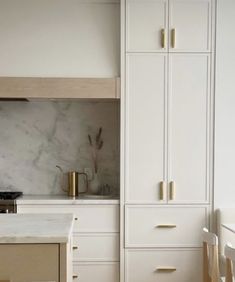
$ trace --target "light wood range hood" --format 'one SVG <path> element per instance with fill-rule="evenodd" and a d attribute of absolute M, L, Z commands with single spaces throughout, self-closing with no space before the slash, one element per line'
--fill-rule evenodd
<path fill-rule="evenodd" d="M 27 100 L 36 99 L 120 99 L 120 78 L 49 78 L 27 77 L 0 77 L 0 100 L 9 99 L 29 99 Z"/>

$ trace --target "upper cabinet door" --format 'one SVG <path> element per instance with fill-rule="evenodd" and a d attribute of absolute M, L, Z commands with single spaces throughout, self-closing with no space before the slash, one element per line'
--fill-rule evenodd
<path fill-rule="evenodd" d="M 127 15 L 127 29 L 126 36 L 127 52 L 156 52 L 154 51 L 166 52 L 168 43 L 167 41 L 168 33 L 167 31 L 168 27 L 168 0 L 127 0 L 127 9 L 126 7 Z"/>
<path fill-rule="evenodd" d="M 210 175 L 209 171 L 210 157 L 210 124 L 211 120 L 210 93 L 210 54 L 171 54 L 169 65 L 170 70 L 169 87 L 169 176 L 169 182 L 172 181 L 169 188 L 169 203 L 207 203 L 209 200 L 209 179 Z"/>
<path fill-rule="evenodd" d="M 129 203 L 152 203 L 150 202 L 159 203 L 166 201 L 166 190 L 162 191 L 164 200 L 161 200 L 160 190 L 165 187 L 161 187 L 161 183 L 166 177 L 165 173 L 166 169 L 165 131 L 165 97 L 166 83 L 167 55 L 163 54 L 127 54 L 126 103 L 126 184 L 126 201 Z"/>
<path fill-rule="evenodd" d="M 212 7 L 211 0 L 169 0 L 169 52 L 209 52 L 211 49 L 211 11 Z"/>

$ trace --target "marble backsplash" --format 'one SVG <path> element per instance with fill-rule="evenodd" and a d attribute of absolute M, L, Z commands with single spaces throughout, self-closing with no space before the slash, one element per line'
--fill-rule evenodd
<path fill-rule="evenodd" d="M 99 175 L 101 183 L 111 185 L 117 194 L 119 190 L 119 104 L 115 102 L 54 102 L 0 102 L 0 189 L 9 189 L 21 191 L 26 194 L 63 194 L 61 187 L 61 176 L 55 165 L 60 165 L 65 171 L 74 170 L 83 171 L 83 168 L 92 168 L 91 153 L 87 136 L 88 134 L 95 135 L 99 127 L 103 128 L 103 136 L 104 144 L 102 149 L 99 153 Z"/>

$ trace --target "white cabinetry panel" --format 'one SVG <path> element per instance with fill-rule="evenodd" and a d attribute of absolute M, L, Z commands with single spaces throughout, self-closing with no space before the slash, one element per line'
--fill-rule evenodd
<path fill-rule="evenodd" d="M 209 55 L 203 54 L 175 54 L 170 56 L 169 101 L 169 113 L 170 117 L 169 122 L 169 181 L 175 181 L 175 194 L 171 202 L 188 203 L 205 203 L 209 201 L 208 196 L 208 191 L 209 171 L 208 167 L 209 155 L 209 132 L 210 110 L 210 60 Z"/>
<path fill-rule="evenodd" d="M 165 34 L 165 49 L 162 45 L 161 30 L 163 29 L 167 32 L 166 30 L 168 26 L 168 9 L 167 0 L 127 0 L 127 35 L 126 39 L 127 45 L 127 51 L 131 52 L 134 51 L 167 51 L 167 34 Z"/>
<path fill-rule="evenodd" d="M 160 181 L 164 180 L 165 174 L 165 128 L 164 126 L 165 112 L 166 72 L 167 68 L 167 57 L 163 54 L 129 54 L 127 57 L 127 96 L 126 100 L 127 116 L 127 170 L 126 197 L 128 202 L 147 202 L 151 201 L 160 202 L 159 195 L 159 185 Z"/>
<path fill-rule="evenodd" d="M 119 232 L 119 205 L 38 205 L 34 206 L 30 205 L 20 205 L 17 212 L 22 213 L 73 213 L 76 218 L 74 225 L 74 232 L 78 232 L 85 233 L 90 232 L 94 233 L 105 232 Z"/>
<path fill-rule="evenodd" d="M 153 205 L 141 206 L 127 206 L 126 209 L 125 244 L 126 247 L 201 247 L 201 235 L 200 230 L 208 224 L 207 220 L 208 216 L 206 207 L 192 207 L 188 206 L 180 207 L 175 206 L 169 207 L 157 207 Z"/>
<path fill-rule="evenodd" d="M 73 244 L 78 248 L 74 250 L 73 255 L 74 261 L 111 261 L 119 261 L 119 234 L 113 233 L 86 233 L 80 234 L 75 233 L 73 237 Z"/>
<path fill-rule="evenodd" d="M 109 262 L 111 263 L 84 263 L 74 264 L 74 273 L 78 273 L 78 278 L 73 280 L 74 281 L 89 282 L 93 281 L 100 282 L 119 282 L 119 263 L 113 263 Z"/>
<path fill-rule="evenodd" d="M 190 282 L 200 282 L 202 279 L 202 265 L 201 260 L 202 254 L 202 250 L 200 249 L 189 250 L 185 249 L 177 249 L 173 250 L 126 250 L 126 282 L 144 282 L 142 281 L 151 282 Z M 161 270 L 159 269 L 170 268 L 171 270 L 167 271 Z"/>
<path fill-rule="evenodd" d="M 169 35 L 171 36 L 172 29 L 175 29 L 175 47 L 170 46 L 170 52 L 201 52 L 210 51 L 211 45 L 211 0 L 169 0 Z"/>

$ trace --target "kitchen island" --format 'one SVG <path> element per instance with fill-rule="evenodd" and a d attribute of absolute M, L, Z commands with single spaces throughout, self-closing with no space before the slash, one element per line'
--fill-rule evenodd
<path fill-rule="evenodd" d="M 71 267 L 72 253 L 72 235 L 74 216 L 71 214 L 3 214 L 0 217 L 0 253 L 1 257 L 0 264 L 0 281 L 19 282 L 34 282 L 38 281 L 45 282 L 68 282 L 72 281 L 72 271 Z"/>

